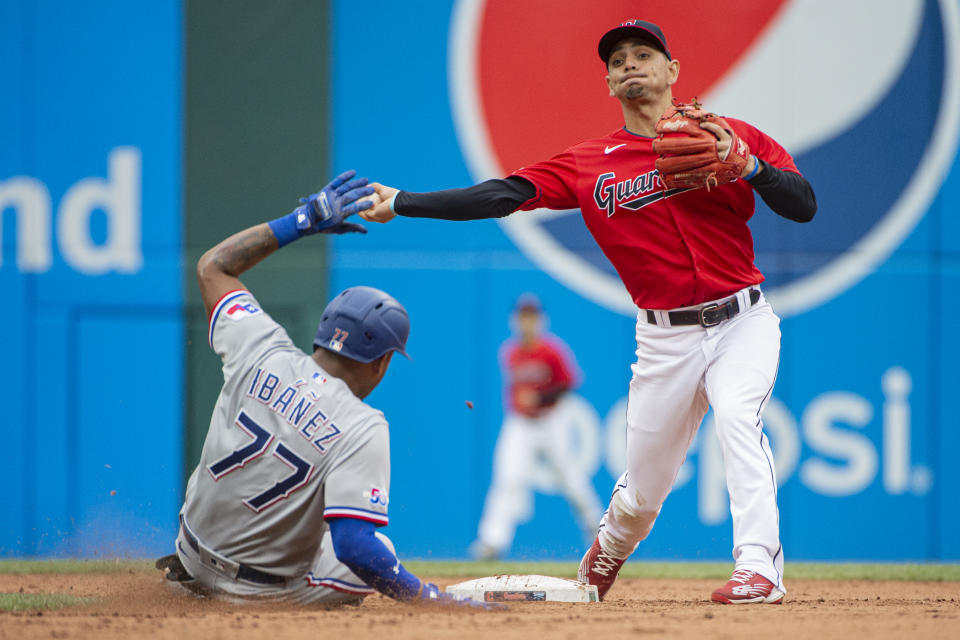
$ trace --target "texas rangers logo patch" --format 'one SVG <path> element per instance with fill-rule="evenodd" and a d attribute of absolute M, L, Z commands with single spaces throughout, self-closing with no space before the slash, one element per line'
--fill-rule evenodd
<path fill-rule="evenodd" d="M 259 313 L 261 310 L 251 303 L 235 303 L 228 308 L 225 313 L 226 317 L 235 320 L 239 320 Z"/>

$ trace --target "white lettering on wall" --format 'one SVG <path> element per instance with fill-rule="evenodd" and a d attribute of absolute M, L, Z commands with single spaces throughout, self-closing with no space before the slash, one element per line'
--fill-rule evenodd
<path fill-rule="evenodd" d="M 909 397 L 913 382 L 908 371 L 894 365 L 881 376 L 880 384 L 884 397 L 882 412 L 876 410 L 865 397 L 847 391 L 827 391 L 813 398 L 804 411 L 799 422 L 787 406 L 775 396 L 771 398 L 763 413 L 764 428 L 771 442 L 778 485 L 782 486 L 797 474 L 801 483 L 816 493 L 832 497 L 843 497 L 861 492 L 880 478 L 884 490 L 891 495 L 905 494 L 924 495 L 932 489 L 934 478 L 931 468 L 911 461 L 911 426 Z M 721 524 L 729 518 L 729 505 L 723 461 L 714 426 L 712 414 L 708 414 L 688 452 L 674 484 L 674 490 L 696 478 L 699 521 L 709 525 Z M 626 398 L 621 398 L 609 411 L 605 420 L 606 468 L 615 479 L 625 468 Z M 804 443 L 811 453 L 801 463 Z M 873 421 L 878 413 L 883 417 L 880 425 Z M 867 429 L 874 435 L 876 442 L 866 435 Z"/>
<path fill-rule="evenodd" d="M 110 272 L 137 273 L 143 266 L 141 223 L 141 153 L 137 147 L 115 147 L 107 156 L 107 179 L 96 177 L 82 178 L 69 188 L 60 203 L 56 221 L 56 237 L 61 256 L 70 267 L 82 273 L 94 275 Z M 17 232 L 16 265 L 21 272 L 42 273 L 50 270 L 53 264 L 51 223 L 52 207 L 50 192 L 42 181 L 28 176 L 17 176 L 0 182 L 0 215 L 6 210 L 14 211 Z M 96 209 L 106 214 L 106 240 L 101 244 L 95 243 L 91 235 L 90 219 Z M 0 267 L 4 257 L 0 252 Z"/>
<path fill-rule="evenodd" d="M 883 484 L 886 491 L 893 495 L 906 493 L 910 488 L 911 477 L 910 458 L 910 416 L 908 400 L 912 385 L 912 381 L 908 373 L 901 367 L 892 367 L 883 374 L 881 384 L 885 399 L 883 410 L 884 417 L 883 426 Z"/>
<path fill-rule="evenodd" d="M 52 264 L 51 231 L 51 199 L 48 191 L 42 182 L 32 177 L 19 176 L 0 183 L 0 214 L 7 209 L 12 209 L 16 216 L 17 242 L 16 264 L 20 271 L 34 273 L 48 271 Z M 0 243 L 0 267 L 3 263 L 2 246 Z"/>
<path fill-rule="evenodd" d="M 57 218 L 57 237 L 61 252 L 66 261 L 78 271 L 91 275 L 104 273 L 112 270 L 122 273 L 135 273 L 142 267 L 143 259 L 141 248 L 140 209 L 140 151 L 131 147 L 120 147 L 111 151 L 108 158 L 107 180 L 91 177 L 80 180 L 68 190 L 61 203 Z M 103 245 L 94 244 L 90 232 L 91 213 L 98 208 L 107 214 L 107 238 Z"/>
<path fill-rule="evenodd" d="M 843 426 L 861 429 L 869 423 L 873 415 L 873 408 L 863 397 L 848 392 L 836 391 L 822 394 L 812 401 L 805 410 L 802 418 L 805 441 L 818 454 L 842 461 L 839 465 L 817 456 L 806 460 L 800 468 L 800 479 L 813 490 L 824 495 L 838 497 L 858 493 L 867 487 L 876 476 L 878 461 L 877 451 L 868 437 Z"/>

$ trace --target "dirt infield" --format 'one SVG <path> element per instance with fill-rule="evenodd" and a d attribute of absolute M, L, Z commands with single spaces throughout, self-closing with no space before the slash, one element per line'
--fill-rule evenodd
<path fill-rule="evenodd" d="M 661 637 L 678 638 L 735 638 L 748 637 L 869 639 L 886 638 L 960 638 L 960 582 L 789 581 L 786 604 L 778 606 L 722 606 L 707 602 L 715 581 L 690 580 L 623 579 L 615 585 L 606 602 L 594 604 L 530 603 L 511 605 L 509 611 L 496 613 L 408 607 L 378 595 L 370 597 L 362 606 L 331 610 L 255 605 L 242 606 L 194 598 L 170 590 L 155 571 L 130 571 L 111 574 L 72 574 L 0 575 L 0 593 L 56 593 L 98 598 L 98 603 L 50 611 L 0 612 L 0 639 L 23 640 L 35 638 L 203 638 L 207 640 L 326 638 L 396 640 L 435 638 L 518 640 Z M 437 579 L 441 587 L 463 579 Z"/>

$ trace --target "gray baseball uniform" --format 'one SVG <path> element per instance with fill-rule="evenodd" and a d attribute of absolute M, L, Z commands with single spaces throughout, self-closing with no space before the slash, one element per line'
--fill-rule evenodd
<path fill-rule="evenodd" d="M 228 293 L 212 309 L 209 328 L 210 345 L 223 360 L 224 385 L 215 407 L 199 463 L 188 483 L 177 550 L 186 569 L 204 586 L 234 595 L 266 597 L 307 602 L 340 599 L 374 592 L 335 558 L 324 517 L 359 518 L 386 526 L 390 468 L 388 426 L 383 414 L 358 399 L 342 380 L 328 375 L 310 356 L 296 347 L 283 329 L 261 307 L 249 292 L 241 290 Z"/>

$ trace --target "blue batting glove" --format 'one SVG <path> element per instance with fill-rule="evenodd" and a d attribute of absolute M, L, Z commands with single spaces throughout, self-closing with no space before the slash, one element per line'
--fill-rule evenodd
<path fill-rule="evenodd" d="M 374 206 L 370 200 L 359 200 L 374 193 L 373 187 L 368 186 L 367 178 L 354 178 L 357 172 L 350 170 L 341 174 L 324 187 L 321 191 L 299 199 L 301 205 L 289 214 L 276 219 L 268 223 L 278 241 L 278 245 L 282 247 L 301 237 L 318 233 L 338 234 L 349 233 L 367 233 L 366 228 L 360 224 L 345 222 L 345 218 Z"/>
<path fill-rule="evenodd" d="M 368 232 L 367 228 L 360 224 L 348 222 L 343 222 L 338 225 L 321 230 L 321 233 L 332 234 L 357 233 L 365 234 Z"/>
<path fill-rule="evenodd" d="M 372 202 L 368 200 L 364 201 L 359 199 L 374 193 L 373 187 L 368 186 L 368 178 L 353 178 L 357 173 L 353 170 L 347 170 L 329 183 L 318 193 L 311 194 L 306 198 L 299 198 L 302 206 L 295 209 L 297 227 L 304 236 L 320 232 L 344 233 L 359 230 L 363 226 L 355 224 L 343 228 L 345 218 L 372 207 Z"/>
<path fill-rule="evenodd" d="M 424 583 L 422 592 L 420 596 L 421 601 L 442 605 L 466 607 L 493 611 L 506 610 L 506 605 L 499 603 L 491 603 L 475 600 L 469 598 L 457 599 L 451 594 L 440 591 L 436 584 L 430 583 Z"/>

